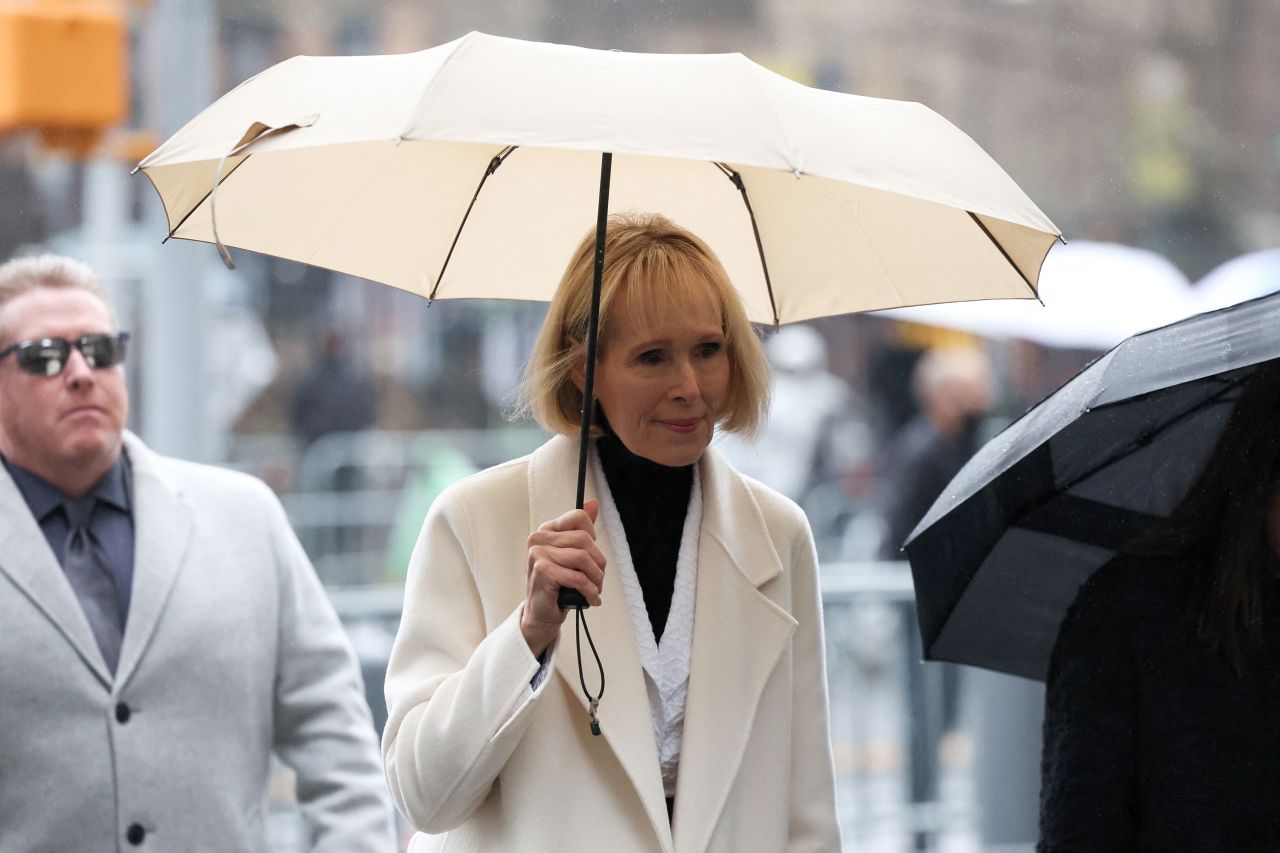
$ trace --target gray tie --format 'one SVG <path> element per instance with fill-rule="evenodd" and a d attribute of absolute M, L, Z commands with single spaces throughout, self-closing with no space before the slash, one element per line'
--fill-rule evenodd
<path fill-rule="evenodd" d="M 89 524 L 97 499 L 91 497 L 81 501 L 69 500 L 62 505 L 70 528 L 64 551 L 64 570 L 86 616 L 109 671 L 114 675 L 118 663 L 123 631 L 117 599 L 115 578 L 106 560 L 99 542 L 90 529 Z"/>

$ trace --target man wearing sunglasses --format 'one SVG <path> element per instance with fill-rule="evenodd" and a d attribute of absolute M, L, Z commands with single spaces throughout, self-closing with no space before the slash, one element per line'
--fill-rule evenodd
<path fill-rule="evenodd" d="M 355 660 L 340 624 L 278 503 L 266 486 L 248 476 L 160 457 L 125 429 L 130 408 L 123 367 L 130 339 L 118 330 L 105 294 L 90 268 L 69 259 L 46 256 L 0 264 L 0 850 L 72 850 L 93 853 L 124 850 L 265 851 L 266 790 L 273 751 L 296 771 L 301 809 L 310 824 L 313 851 L 389 853 L 394 847 L 381 763 Z"/>

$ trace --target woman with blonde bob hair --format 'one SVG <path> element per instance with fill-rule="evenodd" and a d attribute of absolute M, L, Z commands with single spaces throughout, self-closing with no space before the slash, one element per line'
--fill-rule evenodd
<path fill-rule="evenodd" d="M 795 503 L 735 471 L 711 445 L 717 430 L 753 433 L 767 412 L 770 378 L 760 342 L 724 269 L 705 242 L 659 215 L 614 215 L 606 235 L 589 475 L 584 509 L 572 510 L 595 243 L 593 228 L 568 263 L 527 368 L 521 408 L 556 435 L 531 455 L 466 478 L 448 489 L 430 509 L 409 568 L 403 617 L 389 665 L 386 687 L 390 715 L 382 741 L 388 779 L 399 809 L 420 831 L 410 850 L 613 851 L 625 852 L 838 851 L 816 559 L 809 526 Z M 562 586 L 587 598 L 595 642 L 608 675 L 608 698 L 597 708 L 602 737 L 591 732 L 572 623 L 556 604 Z"/>
<path fill-rule="evenodd" d="M 601 285 L 600 349 L 608 345 L 613 303 L 621 298 L 625 315 L 643 329 L 655 329 L 667 317 L 682 315 L 710 299 L 722 315 L 732 389 L 724 403 L 721 425 L 727 431 L 753 436 L 768 410 L 770 377 L 766 356 L 739 298 L 720 262 L 702 240 L 658 215 L 641 216 L 612 216 L 606 242 L 607 264 Z M 582 401 L 581 374 L 590 308 L 595 239 L 594 229 L 584 237 L 568 265 L 533 350 L 522 391 L 520 413 L 529 415 L 548 431 L 574 438 L 578 435 Z"/>

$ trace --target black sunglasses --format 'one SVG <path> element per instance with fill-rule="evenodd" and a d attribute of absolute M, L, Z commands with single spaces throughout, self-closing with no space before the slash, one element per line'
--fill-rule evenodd
<path fill-rule="evenodd" d="M 90 367 L 104 369 L 117 365 L 125 359 L 127 342 L 130 336 L 125 332 L 87 334 L 74 341 L 53 337 L 22 341 L 0 350 L 0 361 L 15 352 L 19 368 L 32 375 L 49 377 L 59 375 L 66 366 L 72 347 L 80 351 Z"/>

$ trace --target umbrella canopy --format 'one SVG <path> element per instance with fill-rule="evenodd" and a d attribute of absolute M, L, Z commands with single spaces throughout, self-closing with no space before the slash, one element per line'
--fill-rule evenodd
<path fill-rule="evenodd" d="M 1124 546 L 1171 512 L 1187 492 L 1215 444 L 1245 380 L 1260 363 L 1280 357 L 1280 296 L 1271 296 L 1197 316 L 1130 338 L 1110 351 L 984 446 L 960 471 L 912 533 L 905 546 L 913 574 L 925 658 L 963 663 L 1043 680 L 1060 625 L 1081 584 Z"/>
<path fill-rule="evenodd" d="M 1203 312 L 1280 291 L 1280 248 L 1245 254 L 1228 261 L 1213 269 L 1196 283 L 1195 293 Z"/>
<path fill-rule="evenodd" d="M 1018 338 L 1051 347 L 1106 350 L 1137 333 L 1158 327 L 1225 303 L 1201 307 L 1185 275 L 1167 258 L 1150 251 L 1114 243 L 1075 241 L 1054 246 L 1044 261 L 1039 282 L 1040 303 L 1025 300 L 990 303 L 959 303 L 892 310 L 881 316 L 964 331 L 995 339 Z"/>
<path fill-rule="evenodd" d="M 967 299 L 1033 296 L 1042 260 L 1060 232 L 981 148 L 949 122 L 921 105 L 805 88 L 738 55 L 636 55 L 473 34 L 414 54 L 360 57 L 298 57 L 274 66 L 237 87 L 193 119 L 139 165 L 164 202 L 171 237 L 221 243 L 337 270 L 435 298 L 550 299 L 573 248 L 595 216 L 601 152 L 614 154 L 609 209 L 659 211 L 706 240 L 723 262 L 755 321 L 776 324 L 848 312 Z"/>

